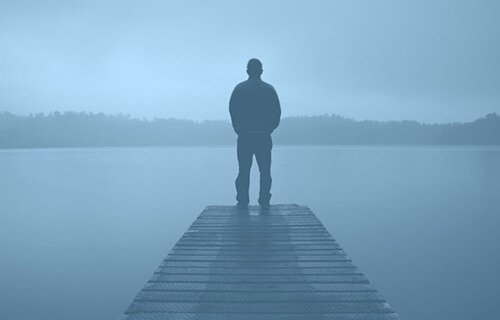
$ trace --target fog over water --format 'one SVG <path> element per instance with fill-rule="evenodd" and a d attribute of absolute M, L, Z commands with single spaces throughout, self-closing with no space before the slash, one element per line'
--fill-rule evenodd
<path fill-rule="evenodd" d="M 114 319 L 122 313 L 184 231 L 207 204 L 234 204 L 233 181 L 237 171 L 234 147 L 192 148 L 87 148 L 0 150 L 0 284 L 0 319 L 5 320 L 48 319 Z M 496 319 L 500 317 L 497 289 L 500 285 L 500 245 L 498 241 L 500 173 L 500 149 L 496 147 L 314 147 L 277 147 L 273 154 L 274 202 L 308 204 L 355 262 L 404 320 L 434 319 Z M 257 171 L 254 167 L 252 185 L 252 203 L 256 203 Z"/>
<path fill-rule="evenodd" d="M 67 1 L 3 0 L 0 5 L 0 109 L 22 114 L 63 110 L 126 113 L 140 117 L 171 117 L 193 119 L 227 119 L 227 104 L 233 85 L 245 79 L 245 62 L 252 57 L 260 58 L 264 64 L 263 79 L 275 85 L 282 101 L 284 116 L 333 113 L 358 119 L 391 120 L 407 119 L 430 122 L 470 121 L 491 112 L 500 113 L 500 1 L 432 0 L 409 1 L 387 0 L 382 3 L 370 0 L 270 1 L 163 1 L 155 0 Z"/>
<path fill-rule="evenodd" d="M 0 247 L 0 320 L 92 320 L 116 319 L 123 312 L 172 247 L 205 206 L 213 204 L 235 204 L 234 180 L 238 171 L 235 146 L 208 147 L 236 142 L 229 122 L 228 101 L 234 86 L 247 78 L 245 71 L 248 58 L 258 57 L 263 63 L 263 79 L 274 86 L 281 102 L 282 122 L 274 134 L 272 203 L 299 203 L 310 207 L 396 312 L 405 320 L 444 320 L 499 319 L 500 253 L 498 230 L 500 223 L 500 146 L 500 128 L 500 0 L 431 0 L 409 1 L 336 0 L 293 1 L 287 0 L 194 1 L 2 0 L 0 4 Z M 251 204 L 256 204 L 258 175 L 254 164 L 251 183 Z"/>

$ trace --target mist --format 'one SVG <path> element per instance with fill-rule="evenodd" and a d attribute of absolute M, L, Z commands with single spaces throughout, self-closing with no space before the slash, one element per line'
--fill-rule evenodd
<path fill-rule="evenodd" d="M 432 0 L 411 1 L 333 0 L 143 1 L 1 0 L 0 13 L 0 320 L 203 319 L 311 319 L 445 320 L 500 319 L 498 301 L 500 246 L 498 239 L 500 196 L 500 1 Z"/>
<path fill-rule="evenodd" d="M 424 1 L 404 2 L 393 0 L 381 3 L 372 1 L 185 1 L 181 2 L 159 1 L 9 1 L 0 3 L 0 110 L 21 114 L 67 110 L 130 114 L 141 118 L 170 117 L 195 120 L 228 119 L 227 106 L 230 93 L 236 83 L 245 79 L 245 62 L 255 56 L 265 64 L 263 78 L 277 87 L 282 100 L 284 116 L 336 114 L 360 120 L 413 120 L 425 122 L 470 121 L 492 112 L 500 113 L 500 45 L 497 40 L 500 36 L 500 4 L 496 1 Z"/>

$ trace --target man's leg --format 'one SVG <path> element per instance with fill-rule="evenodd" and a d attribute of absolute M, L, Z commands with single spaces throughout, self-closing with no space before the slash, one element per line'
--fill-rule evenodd
<path fill-rule="evenodd" d="M 260 174 L 260 180 L 259 203 L 260 205 L 265 207 L 269 206 L 271 195 L 270 191 L 272 182 L 271 173 L 271 162 L 272 140 L 270 135 L 265 135 L 260 138 L 256 147 L 256 157 L 259 168 Z"/>
<path fill-rule="evenodd" d="M 237 142 L 237 155 L 239 166 L 239 172 L 235 184 L 237 192 L 237 197 L 238 205 L 246 206 L 249 202 L 249 189 L 250 171 L 252 163 L 253 151 L 252 153 L 251 142 L 246 136 L 239 136 Z"/>

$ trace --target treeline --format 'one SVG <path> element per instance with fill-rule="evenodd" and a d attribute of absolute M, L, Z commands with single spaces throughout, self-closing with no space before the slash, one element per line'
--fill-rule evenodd
<path fill-rule="evenodd" d="M 163 119 L 143 120 L 120 114 L 114 115 L 86 112 L 53 112 L 49 114 L 38 114 L 26 116 L 16 115 L 9 112 L 0 112 L 0 148 L 61 147 L 120 146 L 201 145 L 219 145 L 234 144 L 236 138 L 228 121 L 207 121 L 199 122 L 175 119 Z M 282 119 L 281 125 L 274 134 L 275 144 L 427 144 L 436 145 L 441 144 L 500 145 L 500 117 L 494 112 L 472 122 L 462 123 L 428 124 L 411 121 L 358 121 L 335 115 L 327 115 L 304 117 L 290 117 Z"/>

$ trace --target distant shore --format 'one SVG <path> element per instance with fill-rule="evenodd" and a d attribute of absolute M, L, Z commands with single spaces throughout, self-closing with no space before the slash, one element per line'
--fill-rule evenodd
<path fill-rule="evenodd" d="M 55 112 L 47 114 L 39 114 L 27 116 L 18 115 L 7 112 L 0 112 L 0 148 L 103 147 L 134 146 L 210 146 L 233 145 L 235 141 L 235 135 L 228 120 L 195 122 L 190 120 L 171 119 L 163 119 L 143 120 L 120 114 L 116 115 L 98 114 L 86 112 Z M 274 143 L 278 145 L 500 145 L 500 116 L 495 113 L 491 113 L 474 121 L 459 123 L 429 124 L 412 121 L 359 121 L 336 115 L 305 116 L 283 118 L 279 127 L 273 135 Z"/>

